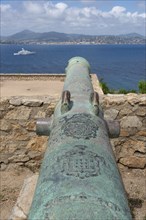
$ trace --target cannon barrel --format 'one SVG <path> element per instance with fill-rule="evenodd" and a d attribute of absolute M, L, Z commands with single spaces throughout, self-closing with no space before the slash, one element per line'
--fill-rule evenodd
<path fill-rule="evenodd" d="M 103 112 L 99 104 L 99 98 L 98 93 L 94 92 L 90 77 L 90 66 L 87 60 L 81 57 L 75 57 L 70 59 L 66 71 L 66 77 L 61 98 L 55 109 L 53 118 L 49 120 L 41 120 L 37 122 L 37 134 L 42 135 L 50 135 L 48 144 L 43 161 L 32 204 L 28 218 L 30 220 L 128 220 L 132 219 L 124 187 L 115 159 L 109 139 L 109 135 L 117 137 L 119 133 L 119 127 L 117 123 L 113 124 L 105 121 L 103 116 Z"/>

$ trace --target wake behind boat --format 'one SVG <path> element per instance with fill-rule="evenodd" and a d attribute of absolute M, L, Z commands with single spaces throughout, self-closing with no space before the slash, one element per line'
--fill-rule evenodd
<path fill-rule="evenodd" d="M 31 51 L 25 50 L 23 47 L 22 50 L 21 50 L 16 53 L 13 54 L 16 55 L 31 55 L 36 53 Z"/>

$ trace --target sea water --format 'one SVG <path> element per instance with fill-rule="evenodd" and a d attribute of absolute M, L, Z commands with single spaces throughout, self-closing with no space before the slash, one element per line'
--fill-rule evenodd
<path fill-rule="evenodd" d="M 138 89 L 138 81 L 146 79 L 146 63 L 145 65 L 146 58 L 145 45 L 18 45 L 8 44 L 6 45 L 0 45 L 1 56 L 0 67 L 0 73 L 25 73 L 29 74 L 34 73 L 64 73 L 67 62 L 69 59 L 75 56 L 81 56 L 87 59 L 91 66 L 91 72 L 96 73 L 99 78 L 104 80 L 110 88 L 117 89 L 123 88 L 126 89 Z M 34 55 L 14 56 L 14 53 L 20 51 L 22 47 L 27 50 L 36 52 Z"/>

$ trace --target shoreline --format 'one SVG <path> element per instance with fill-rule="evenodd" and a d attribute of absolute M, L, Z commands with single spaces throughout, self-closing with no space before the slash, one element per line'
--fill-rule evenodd
<path fill-rule="evenodd" d="M 43 46 L 50 45 L 55 45 L 53 46 L 57 45 L 55 46 L 65 45 L 63 46 L 67 45 L 65 46 L 72 45 L 84 45 L 82 46 L 89 45 L 132 45 L 130 46 L 135 45 L 141 45 L 145 46 L 145 43 L 76 43 L 72 42 L 74 43 L 68 42 L 60 42 L 56 43 L 58 42 L 47 43 L 43 42 L 45 43 L 42 42 L 38 43 L 40 42 L 36 43 L 38 42 L 34 43 L 36 42 L 33 43 L 29 42 L 31 43 L 27 42 L 29 43 L 19 42 L 14 42 L 12 43 L 0 43 L 0 45 L 45 45 Z"/>

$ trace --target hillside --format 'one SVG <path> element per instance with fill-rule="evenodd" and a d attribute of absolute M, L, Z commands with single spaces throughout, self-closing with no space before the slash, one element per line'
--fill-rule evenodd
<path fill-rule="evenodd" d="M 39 33 L 28 30 L 24 30 L 24 31 L 19 32 L 10 36 L 2 37 L 1 38 L 1 43 L 78 43 L 76 44 L 81 43 L 102 44 L 144 44 L 145 40 L 144 36 L 141 35 L 136 33 L 132 33 L 123 35 L 92 35 L 74 34 L 70 34 L 55 32 L 54 31 L 48 32 Z"/>

